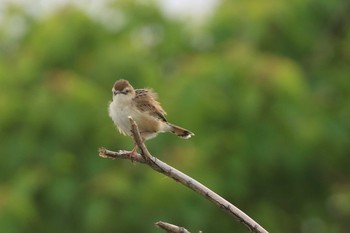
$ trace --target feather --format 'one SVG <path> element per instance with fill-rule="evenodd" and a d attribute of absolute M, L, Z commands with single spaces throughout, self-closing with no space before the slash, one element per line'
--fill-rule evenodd
<path fill-rule="evenodd" d="M 134 102 L 139 111 L 143 112 L 147 112 L 152 116 L 157 118 L 167 123 L 167 119 L 165 117 L 166 113 L 163 109 L 160 104 L 157 100 L 157 94 L 151 89 L 137 89 L 135 90 L 136 94 L 134 98 Z"/>

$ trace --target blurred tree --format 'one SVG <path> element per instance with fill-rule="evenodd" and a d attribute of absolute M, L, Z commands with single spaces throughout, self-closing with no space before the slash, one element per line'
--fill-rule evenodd
<path fill-rule="evenodd" d="M 152 222 L 162 220 L 207 232 L 246 232 L 245 228 L 194 194 L 141 166 L 133 166 L 127 161 L 114 163 L 97 157 L 97 147 L 104 146 L 113 149 L 127 149 L 132 147 L 132 140 L 118 134 L 107 114 L 107 104 L 111 97 L 110 91 L 115 79 L 126 78 L 136 87 L 152 87 L 158 92 L 169 119 L 194 131 L 197 135 L 190 141 L 182 141 L 165 134 L 147 143 L 152 152 L 220 193 L 250 215 L 271 232 L 347 232 L 349 228 L 350 208 L 349 154 L 350 109 L 350 80 L 347 76 L 350 72 L 350 20 L 349 16 L 350 4 L 345 1 L 248 1 L 222 1 L 212 18 L 200 26 L 169 19 L 161 14 L 156 6 L 142 1 L 111 1 L 109 8 L 100 14 L 106 17 L 104 21 L 90 17 L 84 11 L 68 6 L 58 9 L 49 16 L 36 18 L 29 15 L 21 7 L 9 6 L 0 29 L 0 133 L 0 232 L 7 232 L 155 232 Z"/>

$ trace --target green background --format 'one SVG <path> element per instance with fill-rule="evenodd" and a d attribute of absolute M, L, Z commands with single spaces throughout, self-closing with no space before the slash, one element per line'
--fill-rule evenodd
<path fill-rule="evenodd" d="M 113 83 L 120 78 L 127 79 L 137 88 L 152 87 L 159 95 L 169 121 L 187 128 L 197 135 L 193 138 L 184 141 L 170 134 L 163 134 L 146 143 L 151 153 L 208 186 L 233 203 L 271 232 L 332 233 L 350 232 L 350 1 L 310 0 L 221 1 L 212 16 L 203 25 L 189 24 L 187 20 L 173 20 L 164 16 L 156 6 L 142 1 L 124 1 L 110 1 L 107 24 L 89 16 L 83 11 L 71 6 L 62 7 L 45 16 L 35 17 L 14 4 L 6 8 L 0 30 L 0 233 L 45 232 L 92 232 L 164 232 L 155 228 L 153 223 L 160 220 L 183 226 L 194 232 L 248 232 L 246 228 L 202 197 L 142 165 L 120 160 L 111 160 L 98 157 L 98 148 L 102 146 L 112 150 L 133 148 L 132 140 L 119 134 L 108 116 L 107 109 Z"/>

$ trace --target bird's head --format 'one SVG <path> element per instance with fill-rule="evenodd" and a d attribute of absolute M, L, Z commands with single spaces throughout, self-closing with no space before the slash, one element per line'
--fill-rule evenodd
<path fill-rule="evenodd" d="M 131 98 L 135 96 L 135 91 L 134 89 L 128 81 L 126 80 L 121 79 L 121 80 L 116 81 L 112 89 L 113 97 L 113 98 L 118 97 L 124 98 L 128 97 Z"/>

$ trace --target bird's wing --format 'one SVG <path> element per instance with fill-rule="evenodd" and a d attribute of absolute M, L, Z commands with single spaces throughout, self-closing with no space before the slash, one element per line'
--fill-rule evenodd
<path fill-rule="evenodd" d="M 157 100 L 157 94 L 150 89 L 137 89 L 135 90 L 136 94 L 134 98 L 136 106 L 141 112 L 147 112 L 152 116 L 157 118 L 167 123 L 167 119 L 165 117 L 166 113 L 163 109 L 160 104 Z"/>

